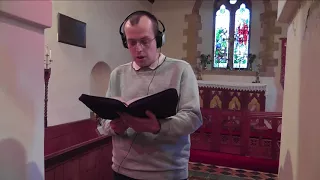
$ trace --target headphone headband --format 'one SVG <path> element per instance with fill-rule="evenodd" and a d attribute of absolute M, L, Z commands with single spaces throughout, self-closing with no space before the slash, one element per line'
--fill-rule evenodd
<path fill-rule="evenodd" d="M 142 14 L 147 16 L 152 20 L 158 22 L 156 23 L 160 22 L 161 25 L 163 30 L 161 31 L 160 31 L 158 26 L 156 37 L 155 37 L 157 45 L 157 48 L 159 48 L 163 46 L 165 41 L 165 27 L 162 21 L 158 20 L 154 15 L 147 11 L 139 10 L 141 11 L 136 11 L 128 15 L 125 19 L 121 24 L 119 28 L 119 33 L 122 39 L 123 46 L 126 48 L 128 48 L 126 37 L 124 31 L 121 30 L 123 30 L 123 26 L 128 20 L 132 15 L 138 14 Z"/>

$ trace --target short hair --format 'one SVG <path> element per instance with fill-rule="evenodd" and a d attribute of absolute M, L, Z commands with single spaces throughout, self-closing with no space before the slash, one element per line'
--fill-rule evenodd
<path fill-rule="evenodd" d="M 125 24 L 129 21 L 132 26 L 133 26 L 137 25 L 140 21 L 141 17 L 145 16 L 151 20 L 152 24 L 152 26 L 154 33 L 155 37 L 158 33 L 159 27 L 157 18 L 153 15 L 150 13 L 142 11 L 137 11 L 126 18 Z"/>

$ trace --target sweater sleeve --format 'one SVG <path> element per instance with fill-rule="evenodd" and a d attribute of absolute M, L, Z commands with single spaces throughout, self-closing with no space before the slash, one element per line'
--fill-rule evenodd
<path fill-rule="evenodd" d="M 158 134 L 160 135 L 175 136 L 179 136 L 188 135 L 196 131 L 203 123 L 202 116 L 200 109 L 199 95 L 198 84 L 192 68 L 188 63 L 182 74 L 180 85 L 180 94 L 178 106 L 178 110 L 176 115 L 166 119 L 160 120 L 161 128 Z"/>

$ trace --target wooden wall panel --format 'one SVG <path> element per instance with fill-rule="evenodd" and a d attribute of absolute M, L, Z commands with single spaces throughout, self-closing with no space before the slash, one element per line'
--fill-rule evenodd
<path fill-rule="evenodd" d="M 79 154 L 79 155 L 71 159 L 67 159 L 63 162 L 56 162 L 59 163 L 51 168 L 47 168 L 45 173 L 46 177 L 46 180 L 112 180 L 112 174 L 113 172 L 111 168 L 112 163 L 111 158 L 112 148 L 111 144 L 107 144 L 103 146 L 95 149 L 90 150 L 83 154 Z"/>
<path fill-rule="evenodd" d="M 96 132 L 96 122 L 91 120 L 84 120 L 76 122 L 50 127 L 46 128 L 45 149 L 45 179 L 48 180 L 112 180 L 112 174 L 113 172 L 111 168 L 112 162 L 112 142 L 111 137 L 101 136 Z"/>
<path fill-rule="evenodd" d="M 59 151 L 80 143 L 99 137 L 99 135 L 96 131 L 96 123 L 94 120 L 86 119 L 88 120 L 84 120 L 63 124 L 49 127 L 45 129 L 45 155 L 51 154 L 51 153 Z"/>

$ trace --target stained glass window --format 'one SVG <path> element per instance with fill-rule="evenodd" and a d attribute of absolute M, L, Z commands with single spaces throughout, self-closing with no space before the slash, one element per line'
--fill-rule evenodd
<path fill-rule="evenodd" d="M 214 29 L 214 45 L 213 50 L 214 58 L 213 67 L 216 68 L 244 69 L 248 67 L 248 60 L 250 37 L 250 32 L 251 14 L 250 16 L 251 0 L 215 0 Z"/>
<path fill-rule="evenodd" d="M 230 4 L 234 4 L 238 1 L 236 0 L 230 0 L 230 2 L 229 0 Z"/>
<path fill-rule="evenodd" d="M 214 58 L 215 56 L 214 63 L 214 67 L 222 68 L 226 68 L 228 63 L 228 45 L 229 33 L 230 13 L 226 8 L 224 5 L 221 5 L 219 10 L 216 12 L 215 31 L 215 41 Z"/>
<path fill-rule="evenodd" d="M 248 63 L 247 62 L 248 58 L 249 42 L 249 31 L 250 15 L 250 11 L 246 8 L 245 4 L 241 4 L 240 8 L 236 11 L 235 16 L 235 39 L 234 43 L 233 62 L 233 68 L 247 68 Z"/>

